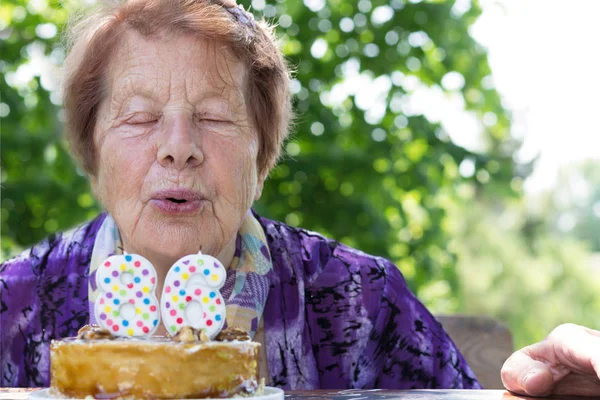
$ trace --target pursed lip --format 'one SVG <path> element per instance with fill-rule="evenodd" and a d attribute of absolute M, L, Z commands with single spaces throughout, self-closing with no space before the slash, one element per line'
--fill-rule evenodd
<path fill-rule="evenodd" d="M 151 200 L 151 203 L 162 212 L 166 214 L 192 214 L 198 211 L 206 199 L 201 192 L 187 189 L 177 188 L 175 189 L 171 189 L 161 190 L 153 193 Z"/>

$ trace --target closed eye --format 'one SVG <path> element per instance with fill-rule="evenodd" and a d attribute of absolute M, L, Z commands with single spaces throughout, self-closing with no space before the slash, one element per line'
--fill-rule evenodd
<path fill-rule="evenodd" d="M 222 115 L 210 113 L 196 113 L 194 116 L 196 123 L 209 124 L 227 124 L 233 122 L 227 117 Z"/>
<path fill-rule="evenodd" d="M 219 119 L 207 118 L 198 118 L 197 121 L 198 123 L 209 124 L 229 124 L 232 122 L 231 121 Z"/>
<path fill-rule="evenodd" d="M 152 114 L 144 113 L 136 113 L 126 119 L 126 123 L 138 125 L 145 124 L 153 123 L 158 121 L 158 117 Z"/>

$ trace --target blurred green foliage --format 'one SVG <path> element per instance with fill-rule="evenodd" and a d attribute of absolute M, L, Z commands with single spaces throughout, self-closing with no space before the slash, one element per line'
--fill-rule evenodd
<path fill-rule="evenodd" d="M 600 302 L 600 271 L 590 264 L 589 247 L 572 237 L 551 235 L 550 227 L 543 227 L 551 221 L 541 223 L 538 216 L 532 215 L 522 201 L 510 201 L 500 207 L 491 200 L 457 205 L 450 213 L 455 222 L 453 239 L 449 245 L 458 253 L 457 270 L 461 287 L 457 293 L 458 309 L 466 313 L 485 314 L 492 315 L 507 323 L 519 348 L 544 338 L 553 328 L 562 323 L 571 322 L 596 328 L 600 327 L 600 317 L 597 312 Z"/>
<path fill-rule="evenodd" d="M 466 9 L 455 6 L 454 1 L 428 0 L 304 0 L 239 1 L 277 25 L 282 47 L 295 73 L 292 86 L 298 117 L 292 138 L 286 143 L 284 160 L 273 170 L 256 209 L 262 215 L 319 232 L 367 252 L 387 257 L 397 264 L 421 299 L 436 312 L 484 311 L 508 321 L 521 344 L 541 338 L 556 320 L 537 321 L 538 331 L 523 324 L 524 313 L 515 311 L 518 306 L 532 310 L 523 297 L 511 291 L 524 273 L 545 275 L 545 262 L 555 263 L 554 257 L 566 257 L 555 248 L 541 259 L 528 247 L 522 249 L 523 233 L 518 227 L 503 234 L 495 229 L 497 210 L 521 199 L 521 184 L 528 167 L 514 164 L 513 156 L 520 144 L 510 136 L 510 118 L 494 88 L 485 50 L 470 37 L 469 28 L 481 12 L 476 0 Z M 77 170 L 69 156 L 62 135 L 60 104 L 54 68 L 65 58 L 59 35 L 73 6 L 72 2 L 4 0 L 0 6 L 0 60 L 2 188 L 1 217 L 3 259 L 34 243 L 51 232 L 65 230 L 94 216 L 99 210 L 83 174 Z M 457 98 L 482 127 L 482 149 L 478 154 L 456 145 L 436 120 L 410 111 L 406 98 L 419 87 L 437 88 L 447 96 Z M 503 286 L 494 286 L 494 270 L 479 268 L 480 257 L 505 264 Z M 536 271 L 521 267 L 530 260 L 540 267 Z M 528 302 L 539 292 L 526 292 Z M 460 174 L 462 164 L 469 172 Z M 543 291 L 553 289 L 546 282 Z M 573 293 L 564 288 L 565 297 Z"/>
<path fill-rule="evenodd" d="M 57 90 L 56 67 L 64 58 L 64 51 L 59 39 L 59 30 L 65 23 L 68 15 L 67 10 L 56 3 L 50 5 L 43 1 L 3 1 L 0 7 L 0 53 L 2 57 L 0 87 L 2 111 L 0 115 L 2 168 L 1 181 L 2 185 L 1 222 L 3 255 L 14 253 L 16 249 L 35 243 L 50 233 L 72 226 L 96 214 L 95 204 L 90 194 L 87 179 L 74 167 L 63 140 L 59 106 L 60 96 Z"/>

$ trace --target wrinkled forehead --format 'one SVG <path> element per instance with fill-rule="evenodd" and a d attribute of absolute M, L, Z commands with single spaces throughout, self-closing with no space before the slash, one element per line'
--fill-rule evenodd
<path fill-rule="evenodd" d="M 231 49 L 224 43 L 187 34 L 157 35 L 147 38 L 133 31 L 129 31 L 116 50 L 109 65 L 107 76 L 107 88 L 112 97 L 117 96 L 123 92 L 133 92 L 157 98 L 170 99 L 174 96 L 185 96 L 190 100 L 207 95 L 219 95 L 230 100 L 243 101 L 244 97 L 247 71 L 242 62 L 238 60 Z"/>

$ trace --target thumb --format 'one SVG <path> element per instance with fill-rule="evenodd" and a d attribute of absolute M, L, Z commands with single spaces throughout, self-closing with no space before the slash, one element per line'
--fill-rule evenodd
<path fill-rule="evenodd" d="M 530 356 L 525 348 L 516 352 L 507 359 L 502 368 L 501 373 L 501 378 L 503 383 L 507 390 L 524 395 L 535 396 L 543 396 L 549 394 L 551 391 L 555 380 L 551 368 L 543 362 L 534 359 Z M 546 345 L 542 342 L 535 345 L 529 346 L 529 348 L 536 346 L 540 347 Z"/>

